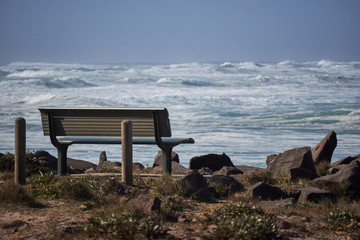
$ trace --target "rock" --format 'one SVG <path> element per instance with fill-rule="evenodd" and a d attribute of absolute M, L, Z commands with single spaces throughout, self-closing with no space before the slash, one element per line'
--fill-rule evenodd
<path fill-rule="evenodd" d="M 94 164 L 90 162 L 82 160 L 77 159 L 67 158 L 67 166 L 73 169 L 74 170 L 79 170 L 83 172 L 84 172 L 89 169 L 94 168 L 96 168 L 96 164 Z"/>
<path fill-rule="evenodd" d="M 206 178 L 210 193 L 212 193 L 217 197 L 227 197 L 231 194 L 242 191 L 244 187 L 234 179 L 231 177 L 226 176 L 222 175 L 215 175 L 207 179 Z"/>
<path fill-rule="evenodd" d="M 203 175 L 213 175 L 214 173 L 214 171 L 207 167 L 204 167 L 200 169 L 199 168 L 198 173 L 199 173 Z"/>
<path fill-rule="evenodd" d="M 157 154 L 154 159 L 153 167 L 159 166 L 163 166 L 163 155 L 162 150 L 159 150 Z M 175 161 L 175 162 L 179 163 L 179 157 L 177 153 L 176 152 L 172 152 L 171 155 L 171 161 Z"/>
<path fill-rule="evenodd" d="M 194 172 L 193 171 L 181 165 L 177 162 L 175 161 L 173 161 L 171 162 L 172 174 L 188 174 L 192 172 Z M 157 166 L 153 168 L 152 168 L 151 172 L 155 174 L 161 174 L 163 166 Z"/>
<path fill-rule="evenodd" d="M 57 158 L 52 155 L 46 151 L 40 150 L 39 150 L 34 153 L 34 157 L 40 161 L 40 162 L 44 162 L 49 168 L 55 171 L 57 170 Z"/>
<path fill-rule="evenodd" d="M 105 150 L 104 152 L 103 150 L 100 154 L 99 158 L 99 162 L 102 162 L 107 161 L 107 158 Z"/>
<path fill-rule="evenodd" d="M 67 158 L 67 172 L 72 174 L 73 173 L 83 173 L 87 170 L 91 168 L 95 168 L 97 166 L 96 165 L 87 161 L 77 159 Z M 57 171 L 57 163 L 58 159 L 46 151 L 40 150 L 39 150 L 34 153 L 35 158 L 40 162 L 41 166 L 42 165 L 49 168 L 54 171 Z"/>
<path fill-rule="evenodd" d="M 121 171 L 121 163 L 119 162 L 114 162 L 106 161 L 102 161 L 104 162 L 99 162 L 99 164 L 96 168 L 96 170 L 107 169 L 115 169 L 119 171 Z"/>
<path fill-rule="evenodd" d="M 218 171 L 219 170 L 224 166 L 234 166 L 234 165 L 229 157 L 224 153 L 222 154 L 210 154 L 194 157 L 190 160 L 189 168 L 194 170 L 198 170 L 204 167 L 207 167 L 214 171 Z"/>
<path fill-rule="evenodd" d="M 133 170 L 143 170 L 145 168 L 143 164 L 136 162 L 134 163 L 133 164 Z"/>
<path fill-rule="evenodd" d="M 283 208 L 281 209 L 289 207 L 295 204 L 296 200 L 296 199 L 289 197 L 291 198 L 280 199 L 282 200 L 267 201 L 263 201 L 257 202 L 256 201 L 255 206 L 258 207 L 269 210 L 272 209 Z"/>
<path fill-rule="evenodd" d="M 273 177 L 277 177 L 285 174 L 291 176 L 290 170 L 296 168 L 304 168 L 316 173 L 316 170 L 312 159 L 311 148 L 309 147 L 303 147 L 301 148 L 297 148 L 285 151 L 284 153 L 279 153 L 268 165 L 266 169 L 268 171 L 272 174 Z"/>
<path fill-rule="evenodd" d="M 236 167 L 234 166 L 225 166 L 221 168 L 216 174 L 217 175 L 222 175 L 226 176 L 239 174 L 243 174 L 244 172 Z"/>
<path fill-rule="evenodd" d="M 251 186 L 248 191 L 249 191 L 250 196 L 255 199 L 266 200 L 272 200 L 283 199 L 288 197 L 286 193 L 279 188 L 277 187 L 272 186 L 263 182 L 259 182 Z"/>
<path fill-rule="evenodd" d="M 315 164 L 319 164 L 321 162 L 325 162 L 330 163 L 331 161 L 332 155 L 337 145 L 337 139 L 336 134 L 334 131 L 330 131 L 315 147 L 311 150 L 313 160 Z"/>
<path fill-rule="evenodd" d="M 274 160 L 277 155 L 276 154 L 272 154 L 268 156 L 267 155 L 266 164 L 269 165 L 269 163 L 273 160 Z"/>
<path fill-rule="evenodd" d="M 179 180 L 179 184 L 181 184 L 182 188 L 186 190 L 186 191 L 185 195 L 197 198 L 201 198 L 202 199 L 207 198 L 211 195 L 210 194 L 207 182 L 204 176 L 198 173 L 194 172 L 193 172 Z"/>
<path fill-rule="evenodd" d="M 154 212 L 160 212 L 161 208 L 161 200 L 157 197 L 156 197 L 149 193 L 144 191 L 136 190 L 131 197 L 125 200 L 126 201 L 120 200 L 120 204 L 124 204 L 132 208 L 140 210 L 147 214 L 150 214 Z"/>
<path fill-rule="evenodd" d="M 349 164 L 353 161 L 356 160 L 360 160 L 360 154 L 357 155 L 352 157 L 353 156 L 349 156 L 345 158 L 331 164 L 332 167 L 336 167 L 340 165 L 345 165 Z"/>
<path fill-rule="evenodd" d="M 344 167 L 334 174 L 320 177 L 311 181 L 311 184 L 315 186 L 332 192 L 337 195 L 345 195 L 351 197 L 360 197 L 360 161 L 352 161 L 351 163 Z"/>
<path fill-rule="evenodd" d="M 328 191 L 313 187 L 308 187 L 299 189 L 300 190 L 300 194 L 298 200 L 298 202 L 303 204 L 309 202 L 313 202 L 317 203 L 321 201 L 321 200 L 325 200 L 327 199 L 333 201 L 337 200 L 336 199 L 335 195 L 332 192 Z"/>
<path fill-rule="evenodd" d="M 305 168 L 293 168 L 288 170 L 290 175 L 287 177 L 291 180 L 304 179 L 312 180 L 320 176 L 317 175 L 317 174 L 310 170 Z"/>
<path fill-rule="evenodd" d="M 100 191 L 104 194 L 114 193 L 118 195 L 122 195 L 124 194 L 126 189 L 124 185 L 123 185 L 119 182 L 113 179 L 111 179 L 107 181 L 100 186 Z"/>
<path fill-rule="evenodd" d="M 255 172 L 260 171 L 264 171 L 264 169 L 259 167 L 248 166 L 244 165 L 236 165 L 236 169 L 237 168 L 244 172 L 245 173 Z"/>

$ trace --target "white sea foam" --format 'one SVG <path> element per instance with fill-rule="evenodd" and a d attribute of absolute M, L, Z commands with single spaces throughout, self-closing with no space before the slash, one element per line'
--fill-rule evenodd
<path fill-rule="evenodd" d="M 226 153 L 238 164 L 253 164 L 264 167 L 266 155 L 305 145 L 314 146 L 330 130 L 336 130 L 339 139 L 338 146 L 334 154 L 335 159 L 350 155 L 355 155 L 360 146 L 360 62 L 333 62 L 324 60 L 316 62 L 302 62 L 286 61 L 275 64 L 246 62 L 203 63 L 165 64 L 159 65 L 97 65 L 34 63 L 16 63 L 0 66 L 0 86 L 3 92 L 0 96 L 0 134 L 0 152 L 13 151 L 13 145 L 8 140 L 8 133 L 12 131 L 14 118 L 24 115 L 32 126 L 28 130 L 32 140 L 28 142 L 27 150 L 36 150 L 42 147 L 56 156 L 56 151 L 47 137 L 42 136 L 40 116 L 36 107 L 43 106 L 120 107 L 168 107 L 174 136 L 194 137 L 196 145 L 179 146 L 174 149 L 180 156 L 182 162 L 185 166 L 192 156 L 210 153 Z M 75 145 L 70 148 L 69 153 L 72 158 L 89 159 L 96 163 L 101 150 L 107 150 L 109 159 L 120 160 L 119 146 L 99 146 Z M 151 165 L 158 148 L 151 146 L 136 146 L 134 153 L 135 160 Z"/>
<path fill-rule="evenodd" d="M 56 96 L 53 94 L 42 94 L 44 95 L 30 96 L 26 96 L 23 101 L 25 102 L 25 104 L 31 105 L 35 104 L 49 102 L 47 101 L 55 99 Z"/>

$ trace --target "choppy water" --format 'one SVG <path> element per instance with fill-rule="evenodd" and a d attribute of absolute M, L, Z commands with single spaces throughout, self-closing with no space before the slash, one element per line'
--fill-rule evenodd
<path fill-rule="evenodd" d="M 235 164 L 243 164 L 264 167 L 267 155 L 281 152 L 296 147 L 309 146 L 313 147 L 332 129 L 338 134 L 338 145 L 333 156 L 333 161 L 360 153 L 360 62 L 333 62 L 329 61 L 309 62 L 296 62 L 287 61 L 278 63 L 197 63 L 150 65 L 93 65 L 71 64 L 31 63 L 18 62 L 0 66 L 0 152 L 14 151 L 14 122 L 17 117 L 24 117 L 27 122 L 27 147 L 30 151 L 42 149 L 56 155 L 56 150 L 51 144 L 49 138 L 43 137 L 38 106 L 105 107 L 168 107 L 174 137 L 193 137 L 197 142 L 193 145 L 180 145 L 173 149 L 179 153 L 181 163 L 187 167 L 190 157 L 210 153 L 227 153 Z M 97 163 L 100 152 L 105 149 L 110 160 L 121 160 L 121 145 L 74 145 L 69 148 L 69 157 L 82 159 Z M 138 161 L 150 166 L 158 150 L 157 146 L 146 146 L 136 145 L 134 149 L 134 161 Z"/>

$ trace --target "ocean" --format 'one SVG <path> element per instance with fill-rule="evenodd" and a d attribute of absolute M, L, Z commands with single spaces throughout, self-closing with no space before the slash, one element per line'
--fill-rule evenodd
<path fill-rule="evenodd" d="M 188 166 L 191 157 L 212 153 L 226 153 L 235 164 L 265 167 L 266 156 L 283 152 L 289 149 L 306 146 L 314 147 L 331 129 L 337 133 L 338 144 L 333 155 L 333 161 L 360 153 L 360 62 L 338 62 L 323 60 L 311 62 L 301 62 L 287 61 L 276 63 L 235 62 L 213 63 L 151 64 L 117 64 L 100 65 L 16 62 L 0 66 L 0 153 L 14 152 L 14 122 L 17 117 L 25 117 L 27 125 L 27 147 L 28 151 L 45 150 L 56 156 L 57 154 L 48 137 L 43 136 L 38 106 L 65 107 L 164 107 L 168 109 L 174 137 L 193 137 L 197 143 L 180 145 L 173 149 L 179 154 L 181 165 Z M 121 161 L 121 145 L 71 145 L 68 152 L 68 157 L 86 160 L 97 164 L 101 150 L 106 152 L 109 161 Z M 157 146 L 135 145 L 133 155 L 135 162 L 139 162 L 146 166 L 151 166 L 158 151 Z"/>

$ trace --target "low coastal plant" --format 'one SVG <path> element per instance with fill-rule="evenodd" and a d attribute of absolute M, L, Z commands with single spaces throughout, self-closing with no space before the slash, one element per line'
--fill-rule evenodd
<path fill-rule="evenodd" d="M 40 198 L 55 199 L 59 197 L 59 192 L 58 187 L 54 186 L 55 178 L 54 174 L 52 172 L 48 172 L 48 173 L 33 176 L 28 179 L 28 183 L 30 187 L 32 190 L 32 196 L 36 198 Z"/>
<path fill-rule="evenodd" d="M 63 198 L 69 199 L 80 200 L 88 200 L 93 198 L 94 194 L 90 186 L 83 181 L 85 180 L 82 181 L 78 179 L 73 179 L 69 178 L 62 182 L 58 185 L 59 191 L 59 196 Z"/>
<path fill-rule="evenodd" d="M 0 171 L 3 172 L 10 172 L 14 171 L 14 154 L 7 152 L 6 154 L 2 154 L 0 157 Z"/>
<path fill-rule="evenodd" d="M 268 171 L 264 170 L 259 170 L 257 171 L 256 171 L 244 174 L 244 178 L 245 178 L 243 182 L 247 185 L 250 186 L 255 184 L 259 182 L 263 182 L 269 184 L 275 184 L 276 181 L 275 180 Z"/>
<path fill-rule="evenodd" d="M 262 209 L 253 207 L 245 204 L 240 203 L 234 204 L 233 203 L 225 206 L 225 207 L 218 209 L 211 213 L 205 212 L 201 214 L 206 217 L 203 221 L 204 224 L 210 224 L 214 223 L 217 227 L 212 236 L 215 239 L 274 239 L 278 236 L 276 228 L 274 222 L 275 217 L 270 213 L 265 213 Z"/>
<path fill-rule="evenodd" d="M 165 174 L 158 178 L 153 181 L 153 185 L 152 187 L 155 194 L 156 195 L 160 197 L 164 196 L 175 195 L 180 195 L 179 192 L 181 190 L 178 181 L 172 177 L 170 176 L 172 175 Z"/>
<path fill-rule="evenodd" d="M 10 181 L 3 183 L 0 186 L 0 205 L 4 206 L 11 205 L 34 206 L 35 204 L 35 200 L 31 195 L 26 187 L 23 186 Z"/>
<path fill-rule="evenodd" d="M 163 228 L 163 224 L 161 222 L 157 217 L 153 216 L 146 215 L 138 211 L 133 212 L 123 212 L 118 215 L 113 214 L 112 216 L 108 217 L 104 216 L 100 217 L 93 217 L 89 219 L 84 229 L 85 234 L 89 237 L 95 238 L 116 239 L 134 239 L 151 238 L 155 238 L 160 236 L 166 233 L 166 229 Z"/>
<path fill-rule="evenodd" d="M 320 176 L 325 176 L 329 174 L 328 171 L 329 170 L 331 166 L 329 165 L 331 164 L 325 161 L 323 161 L 319 163 L 315 166 L 316 170 L 316 173 Z"/>

